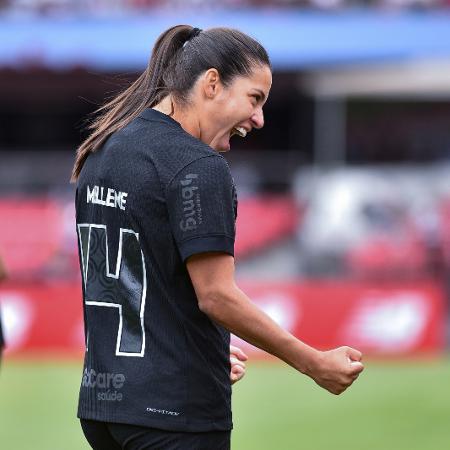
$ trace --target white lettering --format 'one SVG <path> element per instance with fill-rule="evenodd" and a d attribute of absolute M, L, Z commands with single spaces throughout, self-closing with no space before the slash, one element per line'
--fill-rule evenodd
<path fill-rule="evenodd" d="M 126 198 L 128 195 L 128 193 L 122 192 L 120 192 L 121 196 L 121 200 L 120 209 L 125 210 Z"/>
<path fill-rule="evenodd" d="M 111 188 L 103 188 L 105 187 L 95 185 L 92 189 L 87 185 L 87 203 L 116 208 L 123 210 L 125 210 L 126 200 L 128 193 L 115 190 Z M 105 191 L 106 193 L 106 199 L 105 196 Z"/>
<path fill-rule="evenodd" d="M 91 190 L 89 186 L 87 186 L 87 203 L 93 202 L 94 200 L 98 195 L 98 186 L 94 186 L 94 187 L 91 192 Z"/>
<path fill-rule="evenodd" d="M 116 207 L 114 200 L 115 200 L 116 193 L 113 189 L 109 188 L 108 189 L 107 191 L 106 206 L 112 207 Z"/>
<path fill-rule="evenodd" d="M 100 187 L 100 196 L 98 200 L 98 203 L 102 205 L 105 205 L 104 194 L 104 187 Z"/>
<path fill-rule="evenodd" d="M 178 412 L 170 411 L 162 409 L 159 409 L 148 407 L 147 406 L 146 411 L 149 412 L 161 414 L 174 416 L 178 416 L 180 413 Z"/>

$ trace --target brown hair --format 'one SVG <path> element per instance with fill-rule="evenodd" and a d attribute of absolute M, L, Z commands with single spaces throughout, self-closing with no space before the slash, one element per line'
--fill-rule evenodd
<path fill-rule="evenodd" d="M 256 40 L 237 30 L 226 28 L 213 28 L 205 31 L 201 31 L 188 25 L 178 25 L 167 30 L 160 35 L 156 42 L 147 68 L 134 83 L 116 97 L 94 112 L 98 115 L 87 128 L 92 131 L 86 140 L 79 146 L 72 174 L 72 181 L 76 181 L 88 155 L 98 149 L 112 133 L 123 128 L 141 113 L 145 109 L 154 106 L 170 93 L 181 104 L 187 104 L 190 91 L 199 75 L 210 68 L 216 68 L 223 83 L 227 86 L 238 75 L 250 75 L 254 65 L 266 65 L 270 67 L 270 62 L 266 51 Z"/>

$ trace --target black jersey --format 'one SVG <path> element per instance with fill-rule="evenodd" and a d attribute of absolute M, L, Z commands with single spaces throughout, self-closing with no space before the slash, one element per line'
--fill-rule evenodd
<path fill-rule="evenodd" d="M 76 213 L 80 260 L 83 284 L 86 349 L 78 412 L 80 418 L 110 422 L 127 423 L 177 431 L 229 430 L 232 426 L 229 350 L 229 333 L 201 312 L 185 263 L 186 259 L 193 254 L 212 251 L 224 252 L 233 255 L 237 204 L 234 184 L 226 160 L 211 148 L 185 132 L 175 120 L 155 110 L 147 109 L 127 126 L 110 137 L 103 147 L 88 157 L 79 176 L 76 193 Z"/>

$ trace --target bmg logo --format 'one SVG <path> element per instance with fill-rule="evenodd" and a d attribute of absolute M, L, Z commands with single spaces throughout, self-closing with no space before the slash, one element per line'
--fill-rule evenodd
<path fill-rule="evenodd" d="M 180 222 L 180 228 L 183 232 L 196 230 L 198 224 L 202 224 L 202 213 L 201 208 L 200 195 L 197 191 L 198 187 L 196 184 L 196 179 L 198 178 L 198 174 L 188 174 L 180 181 L 181 187 L 182 205 L 183 209 L 182 218 Z"/>

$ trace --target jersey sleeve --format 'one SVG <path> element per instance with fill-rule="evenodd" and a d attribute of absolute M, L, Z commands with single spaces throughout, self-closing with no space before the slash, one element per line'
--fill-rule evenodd
<path fill-rule="evenodd" d="M 169 185 L 166 192 L 167 205 L 173 234 L 183 261 L 195 254 L 206 252 L 223 252 L 234 255 L 236 207 L 236 195 L 234 183 L 226 161 L 221 157 L 213 155 L 201 158 L 191 163 L 178 172 Z"/>

